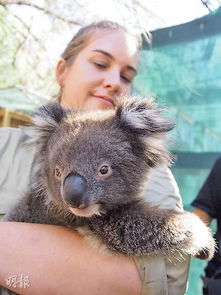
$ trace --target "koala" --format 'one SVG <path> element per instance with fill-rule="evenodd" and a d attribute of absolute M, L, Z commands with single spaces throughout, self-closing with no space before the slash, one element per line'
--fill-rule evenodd
<path fill-rule="evenodd" d="M 114 109 L 104 111 L 88 112 L 63 109 L 56 101 L 40 108 L 33 118 L 33 126 L 29 127 L 30 144 L 35 143 L 38 166 L 35 176 L 26 194 L 20 199 L 18 203 L 6 216 L 4 220 L 13 221 L 62 225 L 78 231 L 91 241 L 113 253 L 125 255 L 171 255 L 175 253 L 192 255 L 204 259 L 211 259 L 214 252 L 215 243 L 211 233 L 207 226 L 193 213 L 160 208 L 145 201 L 143 191 L 149 171 L 159 165 L 169 165 L 171 161 L 171 156 L 166 147 L 168 133 L 174 126 L 153 100 L 145 100 L 137 97 L 119 98 Z"/>

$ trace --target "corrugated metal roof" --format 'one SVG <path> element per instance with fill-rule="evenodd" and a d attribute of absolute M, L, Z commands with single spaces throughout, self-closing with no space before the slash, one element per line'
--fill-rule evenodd
<path fill-rule="evenodd" d="M 33 93 L 29 91 L 24 88 L 18 86 L 14 86 L 12 87 L 4 88 L 0 89 L 0 108 L 7 108 L 7 109 L 29 113 L 31 112 L 39 106 L 43 104 L 48 101 L 48 99 L 39 95 Z"/>

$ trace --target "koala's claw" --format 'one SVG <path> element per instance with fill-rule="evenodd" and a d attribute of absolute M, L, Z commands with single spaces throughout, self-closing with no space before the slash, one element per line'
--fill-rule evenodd
<path fill-rule="evenodd" d="M 211 247 L 210 249 L 206 248 L 202 250 L 198 253 L 195 255 L 193 256 L 196 258 L 203 260 L 211 260 L 214 254 L 214 251 L 215 247 Z"/>
<path fill-rule="evenodd" d="M 193 256 L 194 257 L 204 260 L 208 260 L 212 259 L 213 256 L 216 248 L 216 244 L 214 238 L 212 237 L 212 233 L 210 229 L 199 217 L 192 213 L 186 212 L 184 214 L 185 219 L 188 221 L 188 225 L 190 232 L 190 236 L 188 241 L 187 242 L 187 247 L 189 250 L 189 254 Z"/>

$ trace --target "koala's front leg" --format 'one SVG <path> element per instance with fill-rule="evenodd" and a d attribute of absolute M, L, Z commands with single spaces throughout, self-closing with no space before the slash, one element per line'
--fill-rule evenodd
<path fill-rule="evenodd" d="M 171 210 L 150 208 L 152 209 L 130 208 L 112 211 L 107 218 L 107 216 L 94 219 L 90 224 L 89 228 L 112 250 L 129 255 L 170 255 L 176 252 L 188 254 L 204 259 L 209 259 L 213 256 L 215 244 L 214 240 L 210 231 L 204 223 L 194 214 L 186 212 L 176 212 Z"/>

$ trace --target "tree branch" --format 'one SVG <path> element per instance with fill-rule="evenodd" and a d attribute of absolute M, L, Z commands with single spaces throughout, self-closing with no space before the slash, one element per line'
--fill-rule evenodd
<path fill-rule="evenodd" d="M 13 17 L 15 17 L 20 23 L 21 21 L 21 23 L 27 31 L 27 32 L 33 39 L 34 40 L 38 43 L 43 50 L 46 51 L 46 48 L 39 38 L 38 38 L 31 32 L 31 28 L 19 17 L 13 13 Z M 24 33 L 20 32 L 20 34 L 22 34 L 23 36 L 27 36 Z"/>
<path fill-rule="evenodd" d="M 212 11 L 209 6 L 209 2 L 208 4 L 209 1 L 205 0 L 201 0 L 202 4 L 207 8 L 209 12 L 213 12 Z"/>
<path fill-rule="evenodd" d="M 67 23 L 74 25 L 82 26 L 79 22 L 63 17 L 60 15 L 47 8 L 42 7 L 38 5 L 25 1 L 15 1 L 8 0 L 4 1 L 0 1 L 0 5 L 4 7 L 11 5 L 23 5 L 27 6 L 32 7 L 43 12 L 44 13 L 54 17 Z"/>

